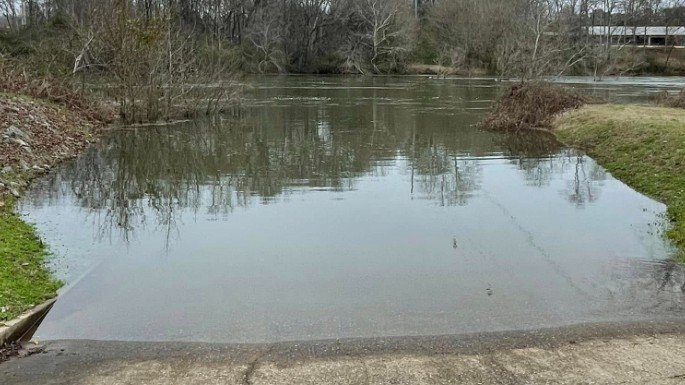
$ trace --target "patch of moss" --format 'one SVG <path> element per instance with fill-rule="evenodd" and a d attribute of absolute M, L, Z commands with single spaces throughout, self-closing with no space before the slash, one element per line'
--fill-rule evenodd
<path fill-rule="evenodd" d="M 55 280 L 45 266 L 46 249 L 36 234 L 34 228 L 25 222 L 13 212 L 13 200 L 0 198 L 0 249 L 0 321 L 9 320 L 34 306 L 54 297 L 61 284 Z"/>
<path fill-rule="evenodd" d="M 584 149 L 614 176 L 639 191 L 668 205 L 667 213 L 672 225 L 666 234 L 679 250 L 678 258 L 685 263 L 685 110 L 681 109 L 627 105 L 591 105 L 567 113 L 559 117 L 554 124 L 554 133 L 563 143 Z"/>

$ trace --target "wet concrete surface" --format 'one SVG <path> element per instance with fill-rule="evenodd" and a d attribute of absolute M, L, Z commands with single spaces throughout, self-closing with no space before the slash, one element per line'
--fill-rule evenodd
<path fill-rule="evenodd" d="M 0 383 L 9 385 L 34 384 L 379 384 L 685 384 L 685 321 L 667 321 L 652 323 L 596 324 L 522 332 L 510 332 L 428 337 L 402 337 L 249 345 L 236 345 L 176 342 L 166 343 L 76 341 L 54 341 L 45 343 L 43 353 L 0 364 Z"/>

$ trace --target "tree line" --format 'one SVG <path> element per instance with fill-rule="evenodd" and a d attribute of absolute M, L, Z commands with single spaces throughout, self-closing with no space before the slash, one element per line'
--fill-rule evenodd
<path fill-rule="evenodd" d="M 599 45 L 587 32 L 587 27 L 602 25 L 683 25 L 685 18 L 684 0 L 0 0 L 0 13 L 3 21 L 0 36 L 0 60 L 11 60 L 52 76 L 78 78 L 83 85 L 89 77 L 109 80 L 106 90 L 115 100 L 125 121 L 158 120 L 180 112 L 214 112 L 235 95 L 235 87 L 229 87 L 237 73 L 359 73 L 364 74 L 403 73 L 411 63 L 431 64 L 438 68 L 477 69 L 503 77 L 534 79 L 544 75 L 593 74 L 598 77 L 635 66 L 636 54 L 610 39 Z"/>
<path fill-rule="evenodd" d="M 595 25 L 682 25 L 685 21 L 684 0 L 228 0 L 0 0 L 0 9 L 10 29 L 30 28 L 60 17 L 88 36 L 113 32 L 106 25 L 118 22 L 110 15 L 119 15 L 139 23 L 144 28 L 157 28 L 160 23 L 171 23 L 179 33 L 196 35 L 215 43 L 239 49 L 243 68 L 251 72 L 339 72 L 382 73 L 402 71 L 407 64 L 416 61 L 460 67 L 478 66 L 497 74 L 523 76 L 567 70 L 570 64 L 575 65 L 590 57 L 583 28 Z"/>

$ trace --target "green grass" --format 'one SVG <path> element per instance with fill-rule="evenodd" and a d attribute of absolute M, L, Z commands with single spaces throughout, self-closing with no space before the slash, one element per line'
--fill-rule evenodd
<path fill-rule="evenodd" d="M 54 279 L 46 268 L 45 263 L 46 249 L 36 234 L 35 229 L 13 213 L 13 200 L 0 198 L 0 203 L 4 206 L 0 208 L 0 321 L 10 320 L 23 312 L 40 303 L 55 296 L 60 283 Z"/>
<path fill-rule="evenodd" d="M 678 259 L 685 263 L 685 109 L 640 106 L 598 105 L 590 105 L 563 115 L 557 119 L 554 125 L 554 132 L 563 143 L 584 149 L 614 176 L 639 191 L 669 206 L 667 212 L 671 225 L 667 232 L 668 237 L 678 249 Z"/>

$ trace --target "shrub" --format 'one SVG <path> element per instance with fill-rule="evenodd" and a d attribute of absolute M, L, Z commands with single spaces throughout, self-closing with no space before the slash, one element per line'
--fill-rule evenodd
<path fill-rule="evenodd" d="M 496 103 L 493 109 L 480 124 L 481 128 L 503 131 L 516 131 L 524 129 L 530 129 L 549 128 L 555 116 L 566 111 L 579 108 L 588 102 L 587 98 L 573 90 L 543 82 L 533 82 L 513 85 Z"/>
<path fill-rule="evenodd" d="M 685 108 L 685 88 L 678 93 L 674 95 L 672 95 L 665 91 L 659 95 L 656 99 L 656 104 L 663 106 L 675 108 Z"/>

